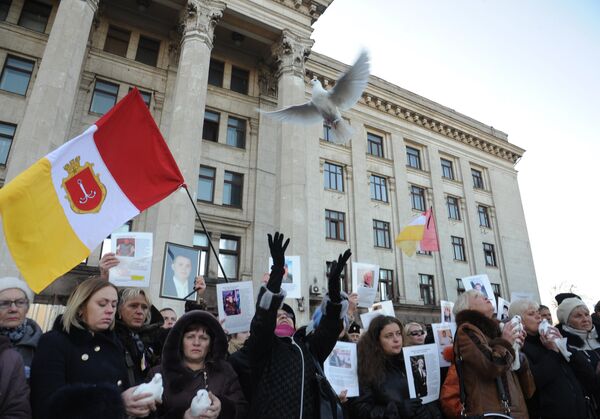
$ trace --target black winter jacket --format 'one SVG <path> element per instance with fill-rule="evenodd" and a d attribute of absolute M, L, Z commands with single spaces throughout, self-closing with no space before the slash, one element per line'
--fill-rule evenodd
<path fill-rule="evenodd" d="M 87 330 L 71 326 L 70 332 L 54 330 L 43 335 L 40 340 L 31 368 L 31 400 L 34 418 L 46 418 L 49 412 L 48 407 L 55 392 L 65 386 L 73 384 L 94 384 L 105 383 L 118 387 L 121 392 L 127 387 L 127 374 L 123 354 L 123 349 L 113 331 L 91 333 Z"/>
<path fill-rule="evenodd" d="M 546 348 L 542 345 L 539 335 L 533 336 L 527 335 L 522 351 L 527 357 L 535 382 L 536 390 L 532 398 L 527 402 L 530 419 L 546 418 L 569 419 L 585 418 L 587 413 L 585 396 L 581 386 L 569 364 L 561 354 Z"/>
<path fill-rule="evenodd" d="M 281 307 L 286 293 L 273 294 L 264 285 L 260 291 L 257 301 L 256 312 L 251 324 L 250 336 L 242 350 L 247 357 L 248 366 L 255 383 L 253 390 L 245 389 L 245 393 L 251 393 L 251 410 L 249 418 L 272 419 L 318 419 L 317 402 L 316 370 L 312 357 L 322 364 L 332 350 L 343 327 L 342 319 L 347 309 L 347 300 L 340 303 L 331 303 L 327 297 L 323 303 L 323 316 L 318 326 L 313 333 L 305 335 L 303 330 L 298 331 L 292 338 L 279 338 L 275 333 L 277 310 Z"/>

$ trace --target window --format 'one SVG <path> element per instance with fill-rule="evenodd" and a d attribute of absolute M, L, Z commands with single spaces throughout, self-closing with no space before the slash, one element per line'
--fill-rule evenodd
<path fill-rule="evenodd" d="M 219 113 L 214 112 L 205 110 L 203 127 L 202 138 L 209 141 L 218 142 L 218 137 L 220 116 Z"/>
<path fill-rule="evenodd" d="M 480 224 L 480 226 L 488 228 L 491 226 L 489 216 L 488 207 L 479 204 L 478 208 L 478 212 Z"/>
<path fill-rule="evenodd" d="M 215 174 L 216 171 L 215 168 L 210 167 L 206 166 L 201 166 L 199 173 L 199 180 L 198 187 L 197 200 L 213 203 L 214 198 Z"/>
<path fill-rule="evenodd" d="M 144 36 L 140 36 L 137 50 L 135 60 L 142 63 L 155 67 L 157 63 L 159 50 L 160 46 L 160 41 L 155 40 Z"/>
<path fill-rule="evenodd" d="M 17 57 L 8 55 L 6 59 L 0 80 L 0 89 L 3 90 L 21 95 L 25 95 L 27 91 L 29 83 L 34 67 L 34 62 Z"/>
<path fill-rule="evenodd" d="M 331 210 L 325 210 L 325 222 L 326 238 L 336 240 L 345 241 L 345 215 L 344 213 Z"/>
<path fill-rule="evenodd" d="M 206 277 L 208 270 L 209 246 L 209 239 L 204 232 L 195 231 L 193 239 L 193 247 L 200 250 L 200 263 L 199 270 L 198 274 Z"/>
<path fill-rule="evenodd" d="M 383 147 L 383 137 L 371 133 L 367 133 L 367 140 L 368 146 L 367 153 L 374 156 L 384 158 Z"/>
<path fill-rule="evenodd" d="M 111 252 L 111 238 L 112 234 L 117 233 L 126 233 L 132 231 L 132 226 L 133 222 L 134 221 L 130 220 L 119 227 L 110 234 L 107 238 L 103 240 L 101 247 L 101 258 L 107 253 Z M 87 258 L 82 262 L 83 263 L 87 263 Z"/>
<path fill-rule="evenodd" d="M 416 253 L 418 255 L 428 256 L 432 256 L 432 252 L 430 251 L 424 251 L 419 248 L 417 248 Z"/>
<path fill-rule="evenodd" d="M 225 171 L 224 176 L 223 203 L 223 205 L 239 208 L 243 207 L 242 206 L 242 198 L 243 176 L 242 174 L 235 173 L 233 172 Z"/>
<path fill-rule="evenodd" d="M 340 192 L 344 192 L 343 177 L 343 167 L 341 166 L 326 162 L 324 164 L 324 189 L 336 190 Z"/>
<path fill-rule="evenodd" d="M 329 124 L 325 123 L 323 125 L 323 139 L 328 142 L 332 142 L 333 135 L 331 126 Z"/>
<path fill-rule="evenodd" d="M 45 32 L 46 28 L 52 8 L 51 5 L 32 0 L 26 0 L 19 19 L 18 25 L 41 33 Z"/>
<path fill-rule="evenodd" d="M 374 243 L 375 247 L 391 248 L 390 231 L 390 227 L 388 222 L 377 220 L 373 220 Z"/>
<path fill-rule="evenodd" d="M 477 189 L 484 189 L 484 185 L 482 172 L 480 170 L 472 169 L 471 170 L 473 181 L 473 187 Z"/>
<path fill-rule="evenodd" d="M 483 246 L 485 261 L 486 266 L 490 266 L 495 267 L 497 266 L 495 251 L 494 246 L 493 244 L 485 243 L 483 243 Z"/>
<path fill-rule="evenodd" d="M 104 46 L 104 51 L 124 57 L 126 56 L 128 48 L 131 33 L 127 30 L 115 27 L 110 24 Z"/>
<path fill-rule="evenodd" d="M 454 256 L 454 260 L 461 261 L 466 261 L 466 258 L 464 244 L 464 239 L 460 237 L 452 236 L 451 235 L 451 239 L 453 248 Z"/>
<path fill-rule="evenodd" d="M 423 274 L 419 274 L 419 283 L 421 299 L 422 299 L 425 305 L 435 305 L 435 294 L 434 285 L 433 281 L 434 279 L 433 275 Z"/>
<path fill-rule="evenodd" d="M 447 198 L 448 218 L 454 220 L 460 220 L 460 218 L 459 199 L 455 197 L 449 196 Z"/>
<path fill-rule="evenodd" d="M 13 141 L 16 128 L 16 125 L 8 124 L 0 121 L 0 165 L 6 165 L 8 158 L 9 152 Z"/>
<path fill-rule="evenodd" d="M 392 285 L 393 277 L 393 270 L 383 269 L 379 269 L 379 283 L 380 301 L 391 300 L 393 299 L 393 289 Z"/>
<path fill-rule="evenodd" d="M 223 83 L 224 69 L 224 63 L 219 61 L 214 60 L 210 59 L 209 69 L 208 84 L 219 87 L 222 87 Z"/>
<path fill-rule="evenodd" d="M 412 147 L 407 146 L 406 149 L 407 162 L 407 166 L 417 169 L 422 169 L 421 162 L 420 150 L 417 149 Z"/>
<path fill-rule="evenodd" d="M 5 21 L 11 4 L 11 0 L 0 0 L 0 21 Z"/>
<path fill-rule="evenodd" d="M 453 166 L 453 162 L 449 160 L 442 158 L 441 159 L 442 177 L 448 179 L 453 180 L 455 179 L 454 174 Z"/>
<path fill-rule="evenodd" d="M 143 101 L 146 105 L 149 109 L 150 107 L 152 93 L 141 90 L 138 89 Z M 128 91 L 129 92 L 131 92 L 133 89 L 131 86 Z"/>
<path fill-rule="evenodd" d="M 101 114 L 105 113 L 116 104 L 117 97 L 119 88 L 118 84 L 97 80 L 95 84 L 92 100 L 90 108 L 90 112 Z"/>
<path fill-rule="evenodd" d="M 460 295 L 465 292 L 465 288 L 462 279 L 458 278 L 456 278 L 457 284 L 457 295 Z"/>
<path fill-rule="evenodd" d="M 501 297 L 501 289 L 500 284 L 492 283 L 491 284 L 492 288 L 495 298 L 496 302 L 498 299 L 498 297 Z"/>
<path fill-rule="evenodd" d="M 371 199 L 384 202 L 388 202 L 387 189 L 387 183 L 386 178 L 375 175 L 370 175 L 370 189 Z"/>
<path fill-rule="evenodd" d="M 232 69 L 231 81 L 230 85 L 230 89 L 236 92 L 244 94 L 248 94 L 249 76 L 249 71 L 241 69 L 234 66 Z"/>
<path fill-rule="evenodd" d="M 226 144 L 239 148 L 245 148 L 246 124 L 246 120 L 233 117 L 228 118 L 227 135 Z"/>
<path fill-rule="evenodd" d="M 221 236 L 219 244 L 219 260 L 223 268 L 228 279 L 238 279 L 239 255 L 239 238 L 227 236 Z M 224 278 L 223 273 L 219 266 L 219 278 Z"/>
<path fill-rule="evenodd" d="M 425 203 L 425 192 L 423 188 L 415 186 L 411 186 L 411 191 L 410 189 L 412 208 L 421 211 L 425 211 L 426 204 Z"/>

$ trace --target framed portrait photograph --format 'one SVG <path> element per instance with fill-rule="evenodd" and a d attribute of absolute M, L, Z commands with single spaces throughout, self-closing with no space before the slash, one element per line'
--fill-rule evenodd
<path fill-rule="evenodd" d="M 194 286 L 195 278 L 198 274 L 201 249 L 197 249 L 192 247 L 174 243 L 166 242 L 165 247 L 161 284 L 161 297 L 181 300 L 194 290 Z M 195 301 L 197 296 L 195 292 L 185 299 Z"/>

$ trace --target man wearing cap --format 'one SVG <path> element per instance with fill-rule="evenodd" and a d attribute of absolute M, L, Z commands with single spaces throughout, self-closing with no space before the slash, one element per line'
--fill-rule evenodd
<path fill-rule="evenodd" d="M 251 378 L 252 388 L 243 389 L 251 404 L 249 418 L 272 419 L 290 418 L 311 419 L 319 416 L 317 409 L 319 398 L 315 376 L 316 372 L 315 359 L 321 366 L 335 345 L 338 336 L 343 328 L 343 320 L 349 303 L 342 299 L 340 275 L 351 254 L 349 250 L 332 263 L 328 284 L 329 291 L 321 307 L 324 314 L 314 332 L 306 335 L 304 328 L 296 331 L 295 315 L 291 307 L 282 303 L 286 295 L 281 286 L 284 273 L 285 253 L 289 240 L 285 241 L 282 234 L 276 233 L 273 239 L 269 234 L 269 244 L 273 265 L 267 283 L 261 287 L 257 300 L 256 312 L 251 324 L 250 336 L 243 349 L 233 355 L 246 356 Z M 245 382 L 242 372 L 240 382 Z"/>
<path fill-rule="evenodd" d="M 348 337 L 350 342 L 356 343 L 359 341 L 361 333 L 361 329 L 359 325 L 357 323 L 353 322 L 350 326 L 348 330 Z"/>
<path fill-rule="evenodd" d="M 33 301 L 34 293 L 25 282 L 20 279 L 13 277 L 0 278 L 0 335 L 6 336 L 23 359 L 26 377 L 29 378 L 29 369 L 39 340 L 42 334 L 42 330 L 36 322 L 26 317 L 29 308 Z"/>

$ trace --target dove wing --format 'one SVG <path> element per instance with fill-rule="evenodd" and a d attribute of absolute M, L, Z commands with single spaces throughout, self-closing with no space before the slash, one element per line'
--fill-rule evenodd
<path fill-rule="evenodd" d="M 261 112 L 264 114 L 274 119 L 284 122 L 300 123 L 309 124 L 318 122 L 323 120 L 322 116 L 315 105 L 311 101 L 301 105 L 294 105 L 272 112 Z"/>
<path fill-rule="evenodd" d="M 362 93 L 367 85 L 370 72 L 369 57 L 367 51 L 362 51 L 360 55 L 353 66 L 337 80 L 336 84 L 330 92 L 330 100 L 341 110 L 346 110 L 352 107 L 360 98 Z"/>

